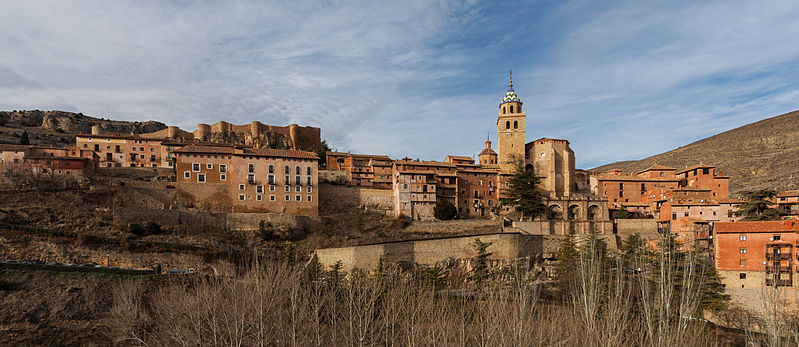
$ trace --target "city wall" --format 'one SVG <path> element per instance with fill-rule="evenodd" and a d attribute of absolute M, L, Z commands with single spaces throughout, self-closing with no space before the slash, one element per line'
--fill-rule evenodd
<path fill-rule="evenodd" d="M 327 267 L 341 261 L 343 271 L 350 271 L 354 269 L 373 270 L 381 258 L 384 262 L 398 264 L 417 264 L 430 266 L 438 263 L 456 261 L 469 267 L 469 263 L 477 254 L 475 239 L 490 244 L 486 251 L 490 253 L 489 260 L 498 263 L 524 260 L 534 262 L 542 260 L 542 255 L 557 252 L 559 237 L 535 235 L 527 235 L 516 233 L 498 233 L 474 236 L 451 237 L 425 240 L 405 241 L 360 246 L 319 249 L 315 251 L 321 263 Z"/>
<path fill-rule="evenodd" d="M 136 208 L 114 208 L 113 213 L 113 223 L 120 225 L 126 225 L 130 223 L 139 223 L 143 224 L 151 221 L 165 227 L 184 232 L 245 231 L 259 230 L 260 220 L 270 224 L 274 227 L 281 227 L 313 231 L 319 228 L 319 223 L 311 218 L 291 215 L 270 213 L 235 213 L 192 211 L 173 209 Z"/>
<path fill-rule="evenodd" d="M 349 208 L 355 207 L 370 210 L 375 210 L 388 215 L 393 215 L 393 190 L 376 189 L 357 187 L 351 187 L 327 184 L 319 184 L 319 190 L 320 210 L 327 211 L 334 211 L 339 210 L 345 206 Z"/>

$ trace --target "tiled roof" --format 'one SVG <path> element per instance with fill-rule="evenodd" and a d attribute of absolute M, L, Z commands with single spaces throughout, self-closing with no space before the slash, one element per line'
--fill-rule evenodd
<path fill-rule="evenodd" d="M 697 169 L 704 168 L 716 168 L 715 166 L 711 165 L 707 165 L 699 164 L 701 165 L 696 165 L 682 170 L 677 172 L 677 174 L 679 174 L 683 173 Z"/>
<path fill-rule="evenodd" d="M 233 154 L 235 149 L 231 146 L 213 146 L 203 145 L 191 144 L 183 147 L 174 151 L 176 153 L 201 153 L 224 154 Z"/>
<path fill-rule="evenodd" d="M 425 166 L 444 167 L 448 167 L 455 168 L 458 166 L 453 163 L 440 162 L 430 161 L 424 161 L 402 160 L 398 160 L 394 163 L 399 165 L 416 166 Z"/>
<path fill-rule="evenodd" d="M 316 153 L 298 150 L 269 149 L 259 149 L 245 148 L 243 155 L 250 155 L 259 156 L 274 157 L 295 158 L 310 159 L 314 159 L 318 160 L 319 158 Z"/>
<path fill-rule="evenodd" d="M 605 174 L 598 174 L 593 176 L 598 180 L 605 181 L 627 181 L 650 182 L 678 182 L 682 179 L 676 177 L 672 178 L 662 177 L 647 178 L 638 176 L 623 175 Z"/>
<path fill-rule="evenodd" d="M 788 190 L 786 191 L 782 191 L 778 192 L 777 197 L 795 197 L 799 196 L 799 190 Z"/>
<path fill-rule="evenodd" d="M 489 148 L 484 148 L 479 154 L 479 156 L 488 155 L 497 155 L 497 154 L 493 149 Z"/>
<path fill-rule="evenodd" d="M 714 232 L 719 233 L 731 233 L 754 232 L 763 232 L 767 233 L 774 232 L 799 232 L 799 221 L 791 220 L 787 220 L 785 221 L 750 221 L 728 222 L 716 222 L 714 225 Z"/>
<path fill-rule="evenodd" d="M 673 171 L 677 169 L 676 168 L 664 166 L 656 164 L 655 164 L 650 167 L 640 171 L 636 173 L 638 174 L 643 173 L 649 171 L 664 171 L 669 170 Z"/>

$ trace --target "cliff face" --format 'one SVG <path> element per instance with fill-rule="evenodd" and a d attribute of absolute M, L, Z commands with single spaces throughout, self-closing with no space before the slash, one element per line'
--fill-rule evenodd
<path fill-rule="evenodd" d="M 18 143 L 19 138 L 23 131 L 28 132 L 32 144 L 43 145 L 55 145 L 60 146 L 74 144 L 74 135 L 80 133 L 91 133 L 91 127 L 98 124 L 104 132 L 113 133 L 128 134 L 132 133 L 136 134 L 153 132 L 168 128 L 164 123 L 154 121 L 138 122 L 108 120 L 84 115 L 80 113 L 74 113 L 62 111 L 18 110 L 20 111 L 0 111 L 0 143 Z"/>
<path fill-rule="evenodd" d="M 81 113 L 75 113 L 60 111 L 20 110 L 22 111 L 0 112 L 0 119 L 6 127 L 41 127 L 45 129 L 75 134 L 80 133 L 90 133 L 92 125 L 99 125 L 105 132 L 134 133 L 144 133 L 157 131 L 167 128 L 164 123 L 153 121 L 140 122 L 118 121 L 97 118 L 84 115 Z"/>
<path fill-rule="evenodd" d="M 719 167 L 725 175 L 730 176 L 730 192 L 737 192 L 761 188 L 784 189 L 799 189 L 799 110 L 769 118 L 718 134 L 670 151 L 639 160 L 618 162 L 601 166 L 594 169 L 601 172 L 613 169 L 620 169 L 626 172 L 636 172 L 656 163 L 681 169 L 701 163 Z"/>

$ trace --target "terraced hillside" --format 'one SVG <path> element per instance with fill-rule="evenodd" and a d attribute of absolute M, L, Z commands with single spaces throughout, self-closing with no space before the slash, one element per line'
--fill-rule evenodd
<path fill-rule="evenodd" d="M 654 164 L 667 165 L 681 169 L 701 163 L 719 166 L 724 174 L 731 176 L 730 189 L 731 193 L 760 188 L 791 189 L 799 189 L 799 110 L 769 118 L 718 134 L 670 151 L 639 160 L 618 162 L 601 166 L 593 170 L 604 171 L 612 169 L 620 169 L 626 172 L 636 172 Z"/>

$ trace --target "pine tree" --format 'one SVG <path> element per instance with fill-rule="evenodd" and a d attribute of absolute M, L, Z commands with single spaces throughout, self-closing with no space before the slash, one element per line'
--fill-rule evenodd
<path fill-rule="evenodd" d="M 562 290 L 566 291 L 571 287 L 575 273 L 576 274 L 579 255 L 575 240 L 575 233 L 572 228 L 567 235 L 561 240 L 557 257 L 557 263 L 553 278 L 557 287 Z"/>
<path fill-rule="evenodd" d="M 546 207 L 542 201 L 542 194 L 537 190 L 537 186 L 541 179 L 535 175 L 534 170 L 531 166 L 526 166 L 523 160 L 516 161 L 516 171 L 509 181 L 508 186 L 503 193 L 504 197 L 500 197 L 500 203 L 505 206 L 511 206 L 515 208 L 515 211 L 519 212 L 528 217 L 533 218 L 541 214 L 545 211 Z"/>
<path fill-rule="evenodd" d="M 779 209 L 770 207 L 774 203 L 770 200 L 773 200 L 777 193 L 775 190 L 769 189 L 760 189 L 762 190 L 748 191 L 742 193 L 744 197 L 748 201 L 741 205 L 734 213 L 737 216 L 743 216 L 742 221 L 754 221 L 777 220 L 785 213 Z"/>
<path fill-rule="evenodd" d="M 27 131 L 24 131 L 20 138 L 19 143 L 21 145 L 30 145 L 30 140 Z"/>
<path fill-rule="evenodd" d="M 472 272 L 471 277 L 474 282 L 478 284 L 482 283 L 488 276 L 488 268 L 487 259 L 493 253 L 487 252 L 487 248 L 494 243 L 490 243 L 482 242 L 478 237 L 473 243 L 477 253 L 476 257 L 472 261 Z"/>
<path fill-rule="evenodd" d="M 315 252 L 305 269 L 305 272 L 308 280 L 311 282 L 319 281 L 323 279 L 325 274 L 324 267 L 319 260 L 317 255 Z"/>

